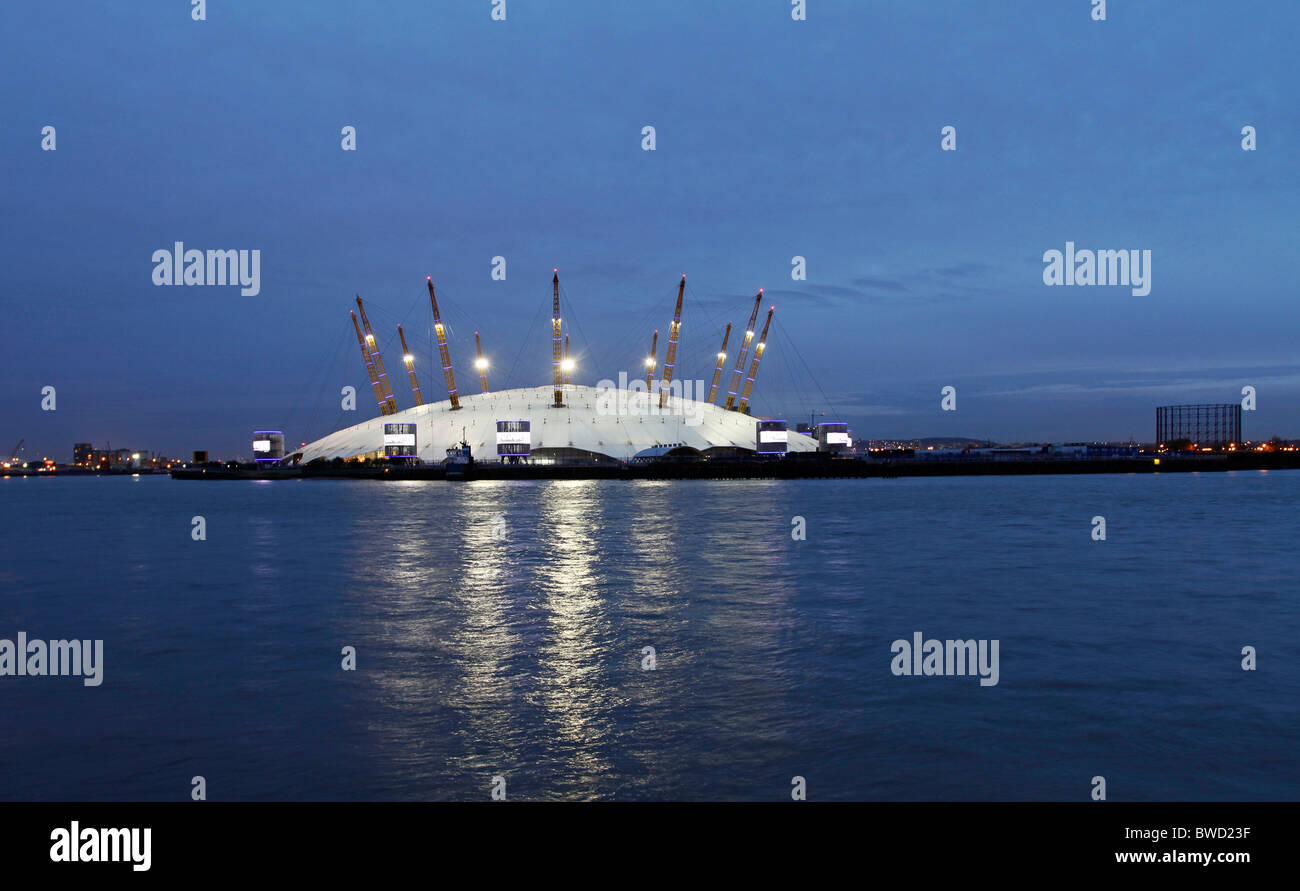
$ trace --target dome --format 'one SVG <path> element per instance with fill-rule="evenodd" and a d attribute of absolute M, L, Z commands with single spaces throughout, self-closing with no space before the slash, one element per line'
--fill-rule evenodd
<path fill-rule="evenodd" d="M 646 450 L 669 445 L 703 451 L 715 447 L 755 450 L 757 418 L 712 404 L 670 395 L 663 408 L 636 391 L 564 385 L 564 407 L 554 407 L 552 385 L 461 396 L 459 409 L 452 410 L 449 400 L 417 406 L 375 418 L 335 432 L 296 450 L 302 464 L 318 459 L 352 458 L 384 451 L 384 424 L 415 423 L 418 458 L 427 464 L 443 461 L 447 449 L 465 439 L 477 461 L 497 459 L 497 421 L 528 421 L 532 455 L 541 457 L 549 453 L 573 456 L 575 451 L 625 461 Z M 792 452 L 817 450 L 816 440 L 790 430 L 788 448 Z"/>

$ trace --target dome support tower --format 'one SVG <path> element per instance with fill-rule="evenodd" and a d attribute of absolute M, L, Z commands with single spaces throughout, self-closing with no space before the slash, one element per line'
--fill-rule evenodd
<path fill-rule="evenodd" d="M 558 269 L 555 269 L 553 279 L 553 407 L 563 407 L 562 331 L 562 325 L 560 313 L 560 301 L 558 287 Z"/>
<path fill-rule="evenodd" d="M 652 347 L 649 355 L 646 361 L 646 381 L 647 403 L 651 392 L 656 361 L 658 331 L 655 329 L 652 340 Z"/>
<path fill-rule="evenodd" d="M 755 299 L 754 306 L 745 333 L 744 339 L 733 372 L 727 398 L 724 406 L 725 410 L 734 410 L 736 403 L 736 398 L 741 382 L 745 367 L 745 363 L 755 332 L 756 321 L 764 291 L 760 289 Z"/>
<path fill-rule="evenodd" d="M 422 394 L 418 382 L 413 363 L 414 359 L 406 343 L 402 327 L 399 323 L 398 328 L 399 337 L 403 352 L 403 360 L 407 370 L 416 406 L 423 405 Z"/>
<path fill-rule="evenodd" d="M 739 404 L 738 409 L 741 413 L 749 413 L 749 402 L 752 390 L 762 356 L 765 349 L 765 345 L 774 311 L 774 307 L 770 307 L 767 316 L 763 330 L 755 349 L 753 358 Z"/>
<path fill-rule="evenodd" d="M 372 360 L 373 366 L 377 376 L 377 394 L 388 408 L 385 412 L 381 407 L 381 414 L 395 414 L 398 410 L 395 399 L 378 346 L 377 342 L 363 305 L 361 298 L 357 294 L 356 301 L 365 335 L 365 343 Z"/>
<path fill-rule="evenodd" d="M 454 372 L 450 362 L 444 327 L 441 321 L 434 288 L 430 275 L 427 280 L 427 284 L 432 307 L 435 331 L 439 349 L 440 359 L 443 367 L 445 380 L 452 410 L 460 409 L 460 405 L 454 377 Z"/>
<path fill-rule="evenodd" d="M 718 389 L 721 376 L 727 353 L 727 347 L 732 324 L 729 322 L 726 327 L 720 351 L 719 351 L 710 389 L 706 401 L 710 404 L 714 403 Z"/>
<path fill-rule="evenodd" d="M 660 396 L 659 403 L 660 409 L 664 407 L 673 375 L 680 330 L 680 321 L 686 276 L 683 274 L 680 282 L 673 319 L 669 331 L 669 336 L 664 369 L 660 387 Z"/>

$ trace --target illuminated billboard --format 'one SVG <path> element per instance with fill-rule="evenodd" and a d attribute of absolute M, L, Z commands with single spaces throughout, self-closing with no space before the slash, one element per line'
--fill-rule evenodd
<path fill-rule="evenodd" d="M 531 456 L 531 422 L 527 420 L 516 420 L 502 421 L 498 420 L 496 426 L 497 456 L 514 458 Z"/>
<path fill-rule="evenodd" d="M 825 452 L 836 452 L 851 449 L 852 441 L 845 422 L 823 422 L 817 425 L 818 445 L 818 450 Z"/>
<path fill-rule="evenodd" d="M 416 423 L 384 423 L 384 456 L 391 458 L 413 458 L 417 457 Z"/>
<path fill-rule="evenodd" d="M 281 431 L 258 430 L 254 432 L 253 446 L 254 460 L 259 461 L 277 461 L 284 458 L 284 437 Z"/>
<path fill-rule="evenodd" d="M 756 453 L 760 455 L 785 455 L 788 450 L 788 426 L 786 420 L 758 420 L 756 424 Z"/>

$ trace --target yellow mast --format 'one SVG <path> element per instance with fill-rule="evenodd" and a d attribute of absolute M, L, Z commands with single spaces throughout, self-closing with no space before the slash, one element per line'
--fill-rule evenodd
<path fill-rule="evenodd" d="M 427 284 L 432 307 L 436 335 L 448 393 L 452 411 L 458 409 L 460 406 L 447 346 L 444 327 L 441 321 L 433 284 L 430 275 L 427 279 Z"/>
<path fill-rule="evenodd" d="M 752 390 L 762 356 L 765 349 L 765 343 L 774 311 L 774 306 L 769 309 L 763 330 L 755 349 L 753 358 L 738 409 L 742 413 L 748 413 L 748 406 Z"/>
<path fill-rule="evenodd" d="M 410 352 L 405 339 L 403 329 L 399 323 L 398 330 L 403 352 L 403 359 L 406 366 L 416 406 L 423 405 L 422 396 L 413 364 L 413 356 Z"/>
<path fill-rule="evenodd" d="M 708 395 L 707 402 L 711 404 L 714 402 L 717 392 L 724 363 L 727 355 L 726 351 L 730 333 L 732 326 L 730 322 L 726 325 L 722 345 L 717 357 L 717 361 L 710 389 Z"/>
<path fill-rule="evenodd" d="M 680 321 L 685 283 L 686 278 L 683 273 L 679 287 L 673 319 L 670 328 L 664 370 L 660 386 L 660 399 L 659 404 L 661 408 L 665 405 L 673 375 L 677 348 L 680 331 Z"/>
<path fill-rule="evenodd" d="M 763 293 L 761 288 L 756 296 L 753 309 L 748 323 L 743 341 L 732 376 L 724 408 L 732 411 L 735 407 L 736 395 L 739 388 L 750 346 L 755 333 L 754 329 Z"/>
<path fill-rule="evenodd" d="M 651 351 L 646 361 L 646 384 L 647 400 L 648 400 L 651 389 L 655 364 L 655 358 L 657 350 L 657 340 L 658 332 L 656 328 L 654 332 Z"/>
<path fill-rule="evenodd" d="M 553 286 L 553 407 L 561 407 L 563 403 L 563 377 L 561 352 L 562 348 L 562 330 L 558 286 L 558 268 L 554 269 Z"/>
<path fill-rule="evenodd" d="M 481 343 L 479 337 L 479 332 L 475 331 L 475 335 L 477 356 L 475 364 L 480 375 L 481 389 L 482 393 L 489 393 L 486 373 L 488 366 L 488 361 L 482 356 Z"/>
<path fill-rule="evenodd" d="M 378 377 L 374 367 L 373 359 L 364 339 L 355 311 L 350 313 L 369 379 L 371 383 L 381 414 L 386 415 L 390 413 L 388 404 L 383 396 Z"/>
<path fill-rule="evenodd" d="M 377 343 L 376 339 L 367 317 L 361 298 L 357 295 L 356 300 L 366 337 L 366 345 L 371 355 L 378 379 L 380 394 L 388 406 L 388 410 L 383 414 L 393 414 L 398 410 L 395 399 Z"/>

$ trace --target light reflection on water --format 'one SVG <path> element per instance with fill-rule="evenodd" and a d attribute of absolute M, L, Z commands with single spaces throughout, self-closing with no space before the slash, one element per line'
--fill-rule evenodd
<path fill-rule="evenodd" d="M 530 585 L 538 591 L 538 607 L 545 613 L 544 632 L 537 651 L 539 692 L 547 726 L 554 731 L 553 744 L 569 757 L 569 770 L 577 774 L 576 791 L 588 798 L 599 793 L 599 779 L 611 768 L 603 749 L 614 728 L 611 711 L 615 695 L 606 677 L 614 657 L 612 646 L 614 637 L 607 613 L 608 587 L 592 543 L 605 535 L 602 505 L 595 482 L 555 481 L 543 486 L 541 517 L 535 531 L 544 553 Z"/>
<path fill-rule="evenodd" d="M 459 713 L 462 721 L 456 732 L 462 738 L 464 755 L 458 765 L 462 771 L 482 773 L 484 783 L 499 772 L 509 774 L 509 765 L 519 763 L 520 755 L 512 730 L 521 720 L 516 704 L 520 692 L 511 668 L 524 652 L 523 637 L 511 613 L 518 605 L 513 568 L 516 555 L 501 506 L 495 499 L 469 498 L 463 510 L 462 540 L 458 563 L 459 584 L 452 586 L 455 610 L 461 617 L 460 625 L 446 640 L 449 672 L 458 679 L 447 687 L 447 705 Z M 492 741 L 488 750 L 474 743 L 478 740 Z"/>

